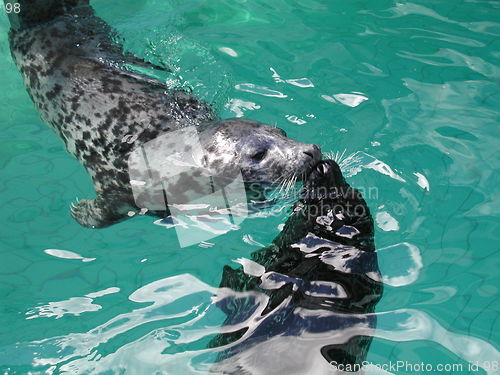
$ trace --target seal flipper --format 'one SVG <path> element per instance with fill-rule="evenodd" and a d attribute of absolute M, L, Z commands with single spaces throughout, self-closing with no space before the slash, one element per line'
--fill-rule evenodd
<path fill-rule="evenodd" d="M 103 228 L 111 225 L 128 218 L 124 204 L 117 204 L 112 199 L 111 201 L 101 196 L 96 197 L 98 198 L 81 200 L 76 205 L 72 203 L 70 210 L 72 216 L 80 225 L 90 228 Z"/>

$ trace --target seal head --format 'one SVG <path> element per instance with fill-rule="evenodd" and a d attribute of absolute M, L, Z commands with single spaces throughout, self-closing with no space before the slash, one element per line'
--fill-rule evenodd
<path fill-rule="evenodd" d="M 298 181 L 302 181 L 310 170 L 312 166 L 321 160 L 321 150 L 317 145 L 304 143 L 288 138 L 282 129 L 251 120 L 241 119 L 227 119 L 215 123 L 202 132 L 202 143 L 206 152 L 203 161 L 203 165 L 215 174 L 229 176 L 237 172 L 241 172 L 245 183 L 278 184 L 284 180 L 293 178 Z"/>

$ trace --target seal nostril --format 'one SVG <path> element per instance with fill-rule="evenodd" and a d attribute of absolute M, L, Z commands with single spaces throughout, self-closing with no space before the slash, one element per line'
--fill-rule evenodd
<path fill-rule="evenodd" d="M 313 144 L 306 150 L 308 151 L 303 151 L 303 153 L 310 157 L 315 161 L 321 160 L 321 151 L 319 147 L 317 145 Z"/>
<path fill-rule="evenodd" d="M 314 158 L 313 154 L 310 152 L 303 152 L 303 153 L 312 158 Z"/>

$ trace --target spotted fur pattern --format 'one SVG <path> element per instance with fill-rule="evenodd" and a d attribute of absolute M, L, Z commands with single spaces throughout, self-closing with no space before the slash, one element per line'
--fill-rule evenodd
<path fill-rule="evenodd" d="M 9 36 L 12 56 L 22 75 L 28 92 L 44 121 L 54 129 L 64 142 L 68 151 L 82 163 L 92 178 L 97 196 L 91 200 L 83 200 L 71 208 L 72 215 L 80 224 L 90 227 L 103 227 L 128 217 L 127 212 L 137 209 L 131 191 L 127 159 L 134 149 L 162 134 L 190 125 L 199 126 L 208 154 L 203 161 L 218 173 L 239 163 L 245 179 L 274 181 L 281 175 L 304 171 L 306 167 L 321 158 L 317 146 L 303 144 L 286 138 L 281 130 L 260 123 L 242 120 L 228 120 L 214 123 L 215 117 L 208 105 L 183 90 L 171 90 L 161 82 L 127 70 L 123 64 L 136 62 L 133 57 L 124 54 L 111 29 L 106 23 L 94 15 L 93 9 L 87 5 L 72 8 L 51 21 L 17 30 L 12 29 Z M 203 128 L 200 124 L 212 124 Z"/>

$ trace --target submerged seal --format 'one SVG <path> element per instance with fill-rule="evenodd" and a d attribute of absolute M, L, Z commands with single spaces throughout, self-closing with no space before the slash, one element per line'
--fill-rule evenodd
<path fill-rule="evenodd" d="M 287 138 L 283 130 L 254 121 L 240 119 L 218 120 L 208 105 L 184 90 L 168 88 L 166 84 L 133 70 L 133 66 L 146 66 L 153 69 L 167 69 L 154 66 L 129 53 L 124 53 L 109 25 L 95 15 L 88 0 L 20 0 L 21 10 L 20 14 L 10 13 L 11 27 L 9 38 L 12 56 L 24 79 L 25 85 L 43 120 L 49 124 L 63 140 L 68 151 L 82 163 L 93 180 L 96 198 L 79 201 L 71 210 L 72 215 L 81 225 L 89 227 L 104 227 L 127 218 L 131 211 L 147 208 L 137 206 L 132 193 L 127 161 L 132 151 L 163 134 L 192 125 L 197 127 L 206 152 L 202 161 L 205 167 L 218 175 L 238 164 L 245 182 L 271 183 L 292 175 L 301 176 L 322 157 L 320 149 L 314 145 L 301 143 Z"/>
<path fill-rule="evenodd" d="M 218 306 L 227 314 L 224 332 L 211 341 L 210 346 L 219 350 L 218 362 L 214 367 L 215 373 L 234 374 L 268 374 L 272 373 L 303 374 L 326 374 L 337 368 L 355 368 L 363 363 L 372 339 L 371 335 L 376 323 L 374 309 L 382 294 L 382 286 L 374 244 L 374 226 L 370 212 L 360 192 L 350 187 L 344 179 L 337 164 L 330 160 L 322 160 L 314 167 L 305 182 L 303 196 L 297 203 L 283 230 L 270 246 L 256 251 L 236 269 L 225 266 L 220 287 L 240 292 L 243 297 L 235 300 L 222 299 Z M 264 305 L 255 302 L 255 292 L 266 297 Z"/>

